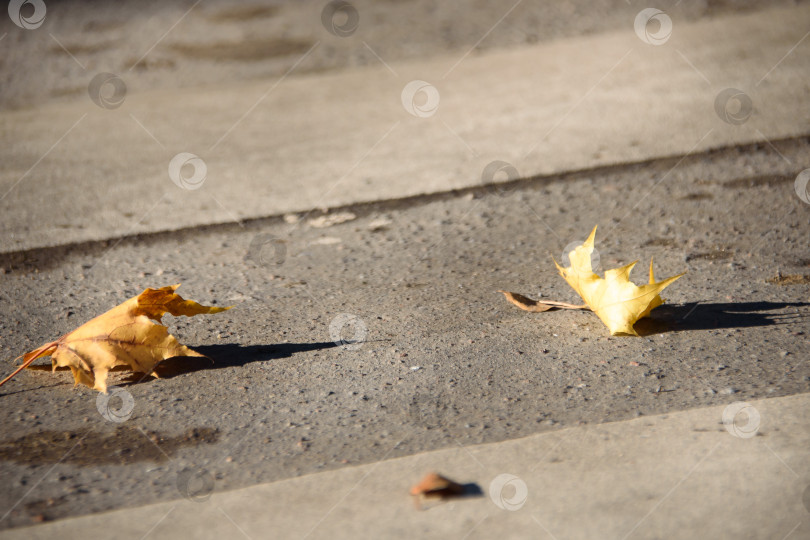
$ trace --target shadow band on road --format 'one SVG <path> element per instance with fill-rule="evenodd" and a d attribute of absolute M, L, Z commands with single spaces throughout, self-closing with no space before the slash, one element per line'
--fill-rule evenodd
<path fill-rule="evenodd" d="M 156 373 L 162 378 L 171 378 L 175 376 L 202 370 L 210 370 L 244 366 L 248 363 L 288 358 L 297 353 L 321 350 L 338 347 L 335 342 L 316 342 L 314 343 L 287 343 L 271 345 L 253 345 L 243 346 L 235 344 L 210 345 L 193 347 L 194 350 L 206 356 L 204 357 L 175 357 L 164 360 L 156 368 Z"/>
<path fill-rule="evenodd" d="M 800 302 L 761 302 L 721 303 L 693 303 L 682 305 L 663 305 L 655 309 L 650 317 L 642 319 L 636 323 L 635 328 L 639 335 L 644 336 L 660 333 L 693 330 L 707 330 L 756 327 L 797 322 L 808 315 L 796 312 L 788 313 L 768 313 L 773 311 L 791 308 L 797 309 L 810 306 L 810 303 Z"/>
<path fill-rule="evenodd" d="M 649 317 L 639 320 L 634 327 L 640 336 L 680 331 L 743 328 L 777 325 L 785 325 L 797 322 L 809 315 L 797 312 L 801 308 L 809 307 L 810 303 L 802 302 L 774 302 L 760 301 L 735 303 L 692 303 L 681 305 L 662 305 L 655 309 Z M 339 347 L 335 342 L 314 342 L 310 343 L 288 343 L 269 345 L 253 345 L 243 346 L 236 344 L 208 345 L 193 348 L 205 357 L 173 357 L 162 361 L 154 370 L 160 378 L 169 378 L 202 370 L 210 370 L 244 366 L 248 363 L 288 358 L 297 353 L 315 351 Z M 138 373 L 134 373 L 121 387 L 152 379 Z M 6 395 L 67 384 L 67 382 L 31 389 L 27 389 L 0 395 Z M 51 365 L 31 365 L 29 369 L 51 371 Z M 771 311 L 795 308 L 795 313 L 770 313 Z M 127 370 L 122 366 L 110 371 Z M 58 372 L 69 368 L 57 368 Z"/>

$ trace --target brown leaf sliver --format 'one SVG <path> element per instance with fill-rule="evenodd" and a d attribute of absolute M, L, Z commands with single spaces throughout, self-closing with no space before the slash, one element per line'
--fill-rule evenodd
<path fill-rule="evenodd" d="M 526 311 L 533 312 L 542 312 L 554 309 L 564 309 L 591 310 L 586 304 L 578 305 L 563 302 L 551 301 L 536 301 L 517 293 L 499 290 L 509 302 Z"/>

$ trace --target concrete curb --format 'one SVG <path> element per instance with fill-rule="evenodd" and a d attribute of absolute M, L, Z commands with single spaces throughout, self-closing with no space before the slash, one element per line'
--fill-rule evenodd
<path fill-rule="evenodd" d="M 199 502 L 182 500 L 64 520 L 33 527 L 4 531 L 0 536 L 9 539 L 114 537 L 121 538 L 219 538 L 243 535 L 250 538 L 444 538 L 464 536 L 470 538 L 765 538 L 804 537 L 810 528 L 810 465 L 808 419 L 810 393 L 743 404 L 698 409 L 607 424 L 582 426 L 494 444 L 453 448 L 385 461 L 386 448 L 381 448 L 381 462 L 215 494 Z M 427 511 L 416 511 L 406 491 L 431 469 L 464 483 L 477 483 L 483 496 L 430 505 Z M 519 497 L 523 486 L 528 495 Z"/>
<path fill-rule="evenodd" d="M 787 137 L 809 132 L 810 120 L 801 108 L 808 64 L 803 37 L 810 20 L 810 8 L 802 6 L 678 25 L 662 47 L 645 43 L 632 31 L 569 39 L 463 59 L 442 57 L 372 69 L 302 76 L 225 88 L 153 92 L 127 96 L 123 106 L 109 111 L 86 102 L 50 105 L 37 110 L 0 113 L 3 124 L 0 222 L 8 234 L 4 252 L 216 223 L 442 191 L 496 181 L 508 173 L 481 178 L 489 162 L 507 161 L 521 177 L 693 152 L 731 144 Z M 206 176 L 199 190 L 181 189 L 169 179 L 169 163 L 182 152 L 194 153 L 205 162 Z M 409 115 L 402 103 L 403 89 L 413 80 L 430 81 L 441 97 L 435 114 L 414 109 Z M 726 95 L 718 115 L 716 100 L 729 88 L 742 90 L 744 111 L 721 109 L 735 100 Z M 32 220 L 30 216 L 43 214 L 47 206 L 46 219 Z"/>

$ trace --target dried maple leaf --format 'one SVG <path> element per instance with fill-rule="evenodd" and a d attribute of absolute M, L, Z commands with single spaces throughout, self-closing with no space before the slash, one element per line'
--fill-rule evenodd
<path fill-rule="evenodd" d="M 151 374 L 158 363 L 167 358 L 182 356 L 204 356 L 178 342 L 160 322 L 165 313 L 189 316 L 217 313 L 231 308 L 204 306 L 189 300 L 185 300 L 174 292 L 180 284 L 156 289 L 150 288 L 59 338 L 23 355 L 23 363 L 15 372 L 0 383 L 1 385 L 38 358 L 52 356 L 52 371 L 61 366 L 70 367 L 76 384 L 82 383 L 106 394 L 106 380 L 108 371 L 116 366 L 127 366 L 135 372 Z"/>
<path fill-rule="evenodd" d="M 607 270 L 603 279 L 592 271 L 591 255 L 594 249 L 595 226 L 588 239 L 581 245 L 569 252 L 570 267 L 564 268 L 554 261 L 561 275 L 582 298 L 591 310 L 596 313 L 610 331 L 611 335 L 622 334 L 638 335 L 632 326 L 640 319 L 649 315 L 650 311 L 664 302 L 659 293 L 666 287 L 683 275 L 683 273 L 658 282 L 654 278 L 652 258 L 650 264 L 649 283 L 640 287 L 628 280 L 630 272 L 638 260 L 620 268 Z"/>

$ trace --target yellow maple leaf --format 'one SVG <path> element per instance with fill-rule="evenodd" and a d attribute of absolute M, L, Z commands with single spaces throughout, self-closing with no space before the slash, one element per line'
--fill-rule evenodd
<path fill-rule="evenodd" d="M 638 261 L 634 261 L 625 266 L 605 271 L 605 277 L 601 278 L 593 272 L 591 259 L 597 226 L 593 230 L 585 242 L 569 252 L 570 267 L 564 268 L 554 261 L 561 275 L 582 298 L 590 309 L 595 312 L 613 335 L 622 334 L 638 335 L 633 327 L 638 320 L 649 315 L 652 309 L 664 303 L 660 295 L 661 291 L 684 274 L 680 274 L 656 283 L 654 276 L 652 258 L 650 263 L 649 284 L 638 286 L 629 280 L 629 273 Z"/>
<path fill-rule="evenodd" d="M 23 363 L 15 372 L 0 383 L 1 385 L 38 358 L 51 356 L 53 370 L 61 366 L 68 366 L 73 373 L 75 384 L 82 383 L 106 394 L 106 380 L 108 371 L 116 366 L 128 366 L 132 371 L 147 374 L 152 373 L 156 365 L 163 359 L 180 356 L 205 356 L 177 342 L 175 337 L 169 334 L 166 326 L 158 324 L 165 313 L 189 316 L 217 313 L 231 308 L 204 306 L 189 300 L 185 300 L 174 292 L 180 284 L 156 289 L 148 288 L 139 295 L 132 298 L 91 320 L 57 340 L 44 344 L 38 348 L 23 355 Z"/>

